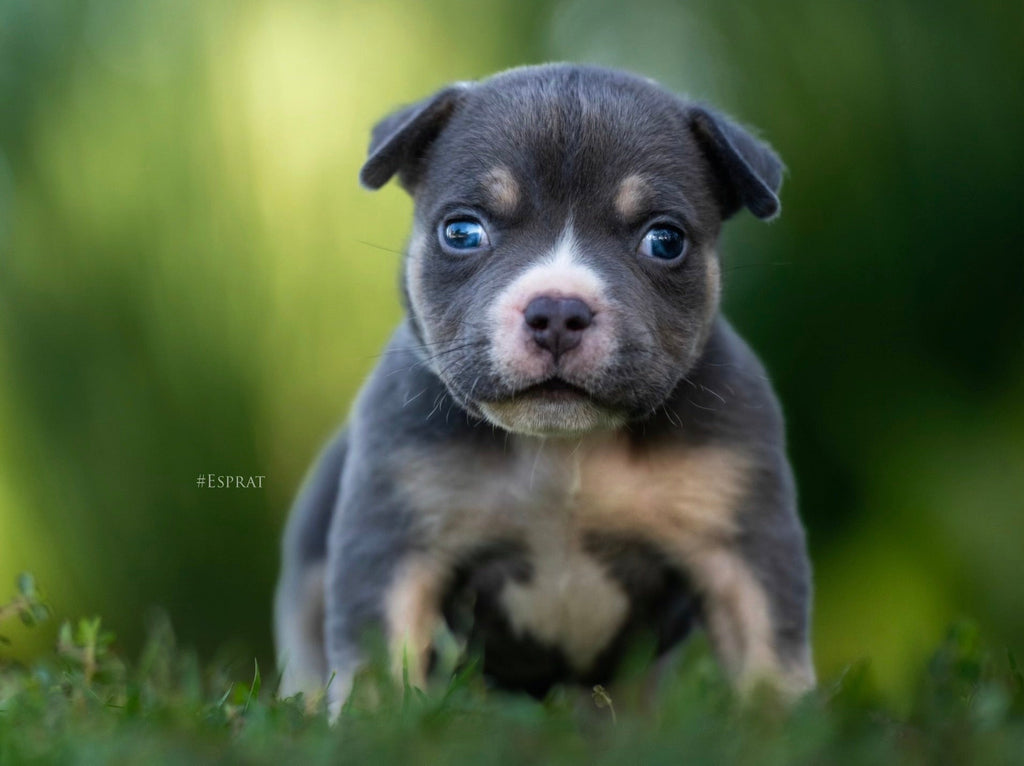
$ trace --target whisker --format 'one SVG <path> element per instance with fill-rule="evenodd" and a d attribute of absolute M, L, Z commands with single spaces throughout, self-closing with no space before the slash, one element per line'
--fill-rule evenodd
<path fill-rule="evenodd" d="M 441 350 L 424 358 L 425 363 L 435 361 L 438 359 L 469 348 L 475 348 L 480 347 L 481 344 L 474 342 L 455 347 Z"/>
<path fill-rule="evenodd" d="M 699 404 L 688 398 L 687 400 L 690 404 L 699 409 L 711 412 L 718 412 L 717 408 L 710 407 L 706 407 Z"/>
<path fill-rule="evenodd" d="M 430 342 L 410 344 L 399 347 L 399 350 L 423 350 L 458 343 L 487 343 L 490 339 L 482 338 L 467 339 L 463 337 L 449 339 Z"/>
<path fill-rule="evenodd" d="M 426 416 L 425 420 L 429 420 L 433 415 L 440 407 L 443 402 L 444 397 L 446 392 L 444 390 L 436 396 L 432 409 Z"/>
<path fill-rule="evenodd" d="M 481 343 L 477 341 L 473 341 L 456 347 L 445 349 L 429 355 L 410 364 L 403 367 L 400 367 L 387 373 L 387 377 L 402 373 L 406 373 L 418 366 L 429 364 L 451 354 L 470 348 L 477 347 Z"/>
<path fill-rule="evenodd" d="M 662 405 L 661 409 L 663 410 L 667 418 L 672 425 L 678 428 L 683 428 L 683 424 L 678 415 L 670 410 L 667 405 Z"/>
<path fill-rule="evenodd" d="M 355 239 L 354 241 L 360 244 L 379 250 L 401 256 L 405 255 L 404 251 L 396 250 L 360 239 Z"/>
<path fill-rule="evenodd" d="M 403 408 L 410 404 L 424 394 L 427 390 L 427 388 L 423 388 L 423 389 L 413 396 L 404 400 L 403 404 Z"/>
<path fill-rule="evenodd" d="M 705 391 L 711 394 L 720 400 L 723 404 L 727 404 L 725 398 L 713 390 L 702 384 L 700 386 L 701 390 Z"/>

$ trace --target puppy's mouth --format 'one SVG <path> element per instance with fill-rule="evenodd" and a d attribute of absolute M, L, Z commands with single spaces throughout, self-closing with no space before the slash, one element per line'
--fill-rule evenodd
<path fill-rule="evenodd" d="M 583 388 L 556 376 L 518 390 L 513 394 L 513 398 L 538 398 L 549 401 L 568 401 L 581 398 L 592 399 L 591 394 Z"/>
<path fill-rule="evenodd" d="M 479 403 L 481 414 L 493 424 L 513 432 L 536 436 L 574 436 L 600 429 L 618 428 L 626 421 L 625 414 L 620 408 L 608 406 L 586 389 L 555 375 L 543 381 L 521 388 L 498 400 Z"/>

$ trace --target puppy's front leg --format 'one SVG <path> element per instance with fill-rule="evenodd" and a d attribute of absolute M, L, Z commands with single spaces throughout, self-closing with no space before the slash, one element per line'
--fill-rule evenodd
<path fill-rule="evenodd" d="M 328 690 L 329 709 L 333 720 L 350 693 L 354 674 L 365 660 L 364 643 L 374 633 L 386 639 L 396 680 L 402 682 L 407 671 L 409 683 L 423 685 L 432 635 L 439 619 L 443 580 L 442 570 L 412 541 L 412 514 L 391 492 L 382 488 L 378 478 L 345 494 L 332 525 L 328 551 L 328 574 L 325 604 L 325 641 L 329 674 L 334 675 Z"/>
<path fill-rule="evenodd" d="M 410 557 L 412 548 L 409 537 L 410 515 L 381 478 L 363 474 L 356 465 L 347 467 L 342 485 L 343 492 L 331 526 L 328 542 L 325 593 L 324 641 L 328 676 L 328 703 L 331 720 L 335 719 L 351 691 L 355 674 L 366 659 L 366 642 L 375 636 L 387 638 L 388 600 L 404 564 Z"/>
<path fill-rule="evenodd" d="M 775 546 L 773 550 L 761 551 L 749 545 L 725 544 L 711 547 L 691 556 L 690 567 L 701 591 L 706 626 L 715 652 L 741 694 L 747 695 L 764 682 L 791 700 L 814 687 L 815 677 L 809 645 L 808 626 L 809 575 L 801 538 L 787 541 L 774 535 L 762 543 Z"/>
<path fill-rule="evenodd" d="M 425 685 L 433 636 L 441 620 L 441 601 L 446 580 L 443 569 L 435 559 L 424 553 L 411 554 L 398 569 L 391 586 L 385 596 L 385 624 L 392 675 L 397 681 L 421 688 Z"/>

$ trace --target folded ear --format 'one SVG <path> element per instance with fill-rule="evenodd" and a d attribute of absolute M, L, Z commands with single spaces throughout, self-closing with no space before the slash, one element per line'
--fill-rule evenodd
<path fill-rule="evenodd" d="M 373 190 L 379 189 L 397 172 L 401 185 L 409 191 L 414 187 L 419 178 L 423 156 L 431 143 L 439 134 L 450 117 L 459 101 L 468 88 L 468 84 L 457 84 L 443 89 L 437 93 L 415 104 L 401 108 L 384 118 L 373 128 L 367 159 L 360 172 L 360 181 L 367 188 Z"/>
<path fill-rule="evenodd" d="M 758 218 L 771 219 L 779 213 L 780 203 L 777 194 L 781 185 L 784 166 L 770 146 L 756 138 L 743 128 L 726 118 L 704 107 L 694 105 L 688 109 L 689 124 L 715 170 L 719 180 L 719 197 L 724 219 L 735 213 L 744 205 Z"/>

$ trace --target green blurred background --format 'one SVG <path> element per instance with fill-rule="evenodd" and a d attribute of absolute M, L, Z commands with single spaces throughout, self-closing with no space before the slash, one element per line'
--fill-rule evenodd
<path fill-rule="evenodd" d="M 372 123 L 394 105 L 415 100 L 450 80 L 474 79 L 517 64 L 566 59 L 626 67 L 718 105 L 761 130 L 789 164 L 781 220 L 767 227 L 742 214 L 724 234 L 725 310 L 767 362 L 783 400 L 817 577 L 815 640 L 819 671 L 826 680 L 851 662 L 867 656 L 882 687 L 898 697 L 949 621 L 965 615 L 977 620 L 993 645 L 1024 648 L 1024 250 L 1015 236 L 1024 208 L 1024 3 L 997 0 L 690 2 L 600 0 L 377 2 L 48 2 L 0 1 L 0 600 L 20 569 L 34 570 L 60 615 L 102 614 L 129 653 L 138 647 L 152 606 L 168 611 L 183 642 L 204 652 L 255 653 L 270 666 L 270 603 L 284 513 L 312 458 L 344 413 L 400 313 L 395 286 L 399 251 L 409 231 L 411 204 L 394 185 L 374 196 L 355 181 Z M 262 490 L 198 489 L 200 473 L 267 475 Z M 50 636 L 15 634 L 14 655 L 40 651 Z"/>

